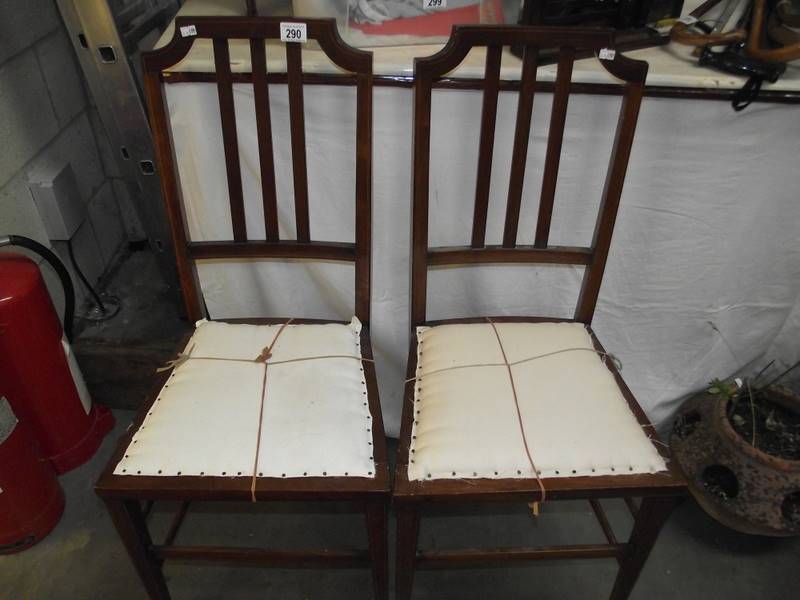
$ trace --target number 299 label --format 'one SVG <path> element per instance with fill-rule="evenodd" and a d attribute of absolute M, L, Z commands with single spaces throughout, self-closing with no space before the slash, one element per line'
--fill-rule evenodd
<path fill-rule="evenodd" d="M 307 23 L 280 22 L 280 40 L 283 42 L 296 42 L 303 43 L 307 42 Z"/>
<path fill-rule="evenodd" d="M 422 5 L 423 9 L 427 10 L 436 9 L 441 9 L 446 8 L 447 4 L 447 0 L 422 0 Z"/>

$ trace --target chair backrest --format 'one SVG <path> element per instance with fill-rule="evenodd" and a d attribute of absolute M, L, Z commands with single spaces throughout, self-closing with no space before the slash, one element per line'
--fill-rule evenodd
<path fill-rule="evenodd" d="M 370 302 L 372 117 L 372 54 L 348 47 L 340 38 L 334 20 L 257 17 L 187 17 L 176 19 L 174 36 L 168 45 L 143 56 L 144 85 L 164 196 L 174 244 L 179 278 L 188 316 L 192 321 L 203 317 L 194 261 L 204 259 L 274 258 L 349 261 L 355 264 L 355 315 L 365 324 L 369 322 Z M 321 49 L 341 72 L 324 76 L 327 83 L 356 86 L 355 243 L 313 241 L 310 231 L 304 114 L 303 85 L 315 79 L 302 71 L 301 42 L 285 42 L 286 73 L 267 73 L 265 40 L 280 39 L 280 23 L 287 22 L 305 23 L 308 41 L 315 40 Z M 187 80 L 217 83 L 233 238 L 228 241 L 191 241 L 188 236 L 163 87 L 165 71 L 183 59 L 197 39 L 212 39 L 215 73 L 186 73 Z M 266 239 L 250 240 L 246 227 L 233 92 L 233 82 L 253 85 Z M 277 201 L 269 97 L 269 83 L 288 84 L 289 112 L 296 229 L 296 240 L 284 240 L 279 237 Z M 231 73 L 229 54 L 230 39 L 249 40 L 252 73 Z M 180 31 L 191 32 L 185 38 Z"/>
<path fill-rule="evenodd" d="M 592 318 L 606 262 L 631 148 L 648 66 L 646 62 L 629 59 L 614 51 L 612 30 L 507 26 L 461 26 L 455 28 L 447 45 L 438 54 L 415 60 L 411 307 L 411 327 L 426 321 L 427 275 L 430 266 L 484 263 L 546 263 L 586 265 L 574 319 L 589 324 Z M 550 228 L 574 59 L 580 51 L 591 51 L 601 56 L 600 62 L 607 71 L 625 82 L 618 122 L 591 247 L 561 247 L 549 245 Z M 442 81 L 447 74 L 458 66 L 474 47 L 486 47 L 485 76 L 479 81 L 483 96 L 471 245 L 462 247 L 428 247 L 430 145 L 432 89 L 438 86 L 460 88 L 457 81 Z M 534 96 L 537 86 L 537 57 L 545 51 L 559 54 L 543 175 L 534 245 L 526 246 L 516 244 Z M 514 139 L 502 245 L 485 245 L 498 95 L 500 88 L 519 90 Z M 499 80 L 503 46 L 524 46 L 520 82 L 511 84 Z"/>

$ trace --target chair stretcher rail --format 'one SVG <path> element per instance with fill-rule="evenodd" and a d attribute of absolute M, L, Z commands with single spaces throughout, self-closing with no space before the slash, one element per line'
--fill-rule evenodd
<path fill-rule="evenodd" d="M 517 548 L 507 548 L 480 550 L 474 549 L 451 551 L 424 551 L 417 553 L 417 567 L 426 568 L 469 566 L 478 563 L 484 563 L 503 562 L 513 560 L 525 561 L 530 560 L 546 560 L 588 558 L 616 558 L 621 557 L 626 548 L 626 544 L 587 544 L 585 545 L 573 545 L 530 548 L 525 547 Z"/>

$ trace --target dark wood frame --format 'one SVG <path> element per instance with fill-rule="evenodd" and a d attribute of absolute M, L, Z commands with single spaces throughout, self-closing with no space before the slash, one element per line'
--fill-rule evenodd
<path fill-rule="evenodd" d="M 730 102 L 739 89 L 718 89 L 649 85 L 645 85 L 643 96 L 651 98 L 665 98 L 722 101 Z M 608 95 L 616 96 L 621 95 L 621 86 L 612 84 L 571 82 L 571 94 Z M 800 92 L 788 90 L 775 90 L 767 89 L 761 91 L 755 102 L 786 104 L 800 104 Z M 214 73 L 202 72 L 172 71 L 163 74 L 163 82 L 168 83 L 201 82 L 214 82 Z M 434 89 L 464 89 L 483 90 L 481 79 L 443 77 L 434 82 Z M 373 80 L 374 86 L 412 88 L 414 84 L 414 76 L 398 75 L 374 75 Z M 349 85 L 346 77 L 321 73 L 304 73 L 303 82 L 307 84 L 328 85 Z M 499 91 L 518 91 L 521 82 L 501 79 L 499 83 Z M 553 82 L 537 82 L 533 85 L 536 93 L 551 93 L 555 90 Z M 232 73 L 233 83 L 252 83 L 252 75 L 249 73 Z M 268 74 L 268 81 L 278 83 L 286 83 L 286 74 Z"/>
<path fill-rule="evenodd" d="M 411 339 L 407 375 L 410 380 L 416 372 L 416 326 L 486 321 L 482 318 L 426 322 L 427 277 L 430 266 L 482 263 L 545 263 L 586 265 L 574 320 L 590 326 L 603 275 L 634 134 L 648 65 L 617 54 L 615 60 L 600 60 L 611 74 L 624 81 L 621 109 L 594 236 L 590 247 L 550 247 L 549 233 L 573 61 L 577 50 L 613 48 L 613 34 L 610 30 L 558 28 L 457 26 L 447 45 L 437 55 L 415 60 L 414 135 L 411 294 Z M 393 496 L 397 513 L 396 593 L 398 600 L 409 599 L 416 567 L 462 566 L 508 560 L 591 558 L 615 557 L 621 566 L 610 597 L 620 600 L 628 596 L 663 524 L 677 500 L 685 493 L 685 482 L 669 463 L 665 473 L 542 479 L 549 500 L 584 499 L 590 501 L 609 544 L 575 545 L 557 547 L 444 551 L 416 551 L 421 512 L 428 503 L 541 501 L 542 495 L 537 479 L 408 480 L 413 418 L 413 380 L 406 385 Z M 457 248 L 432 248 L 428 245 L 430 130 L 432 89 L 476 46 L 487 46 L 486 76 L 482 82 L 483 95 L 478 172 L 471 245 Z M 525 47 L 519 97 L 503 243 L 497 247 L 485 245 L 486 216 L 499 76 L 498 56 L 502 46 L 521 45 Z M 535 241 L 532 246 L 520 246 L 516 242 L 532 107 L 536 86 L 536 63 L 539 50 L 558 50 L 559 57 Z M 613 533 L 600 503 L 600 498 L 624 498 L 636 518 L 630 541 L 621 544 Z M 648 436 L 657 441 L 657 434 L 614 366 L 609 365 L 629 406 Z M 530 317 L 493 317 L 498 322 L 534 322 L 567 320 Z M 598 339 L 591 333 L 596 349 L 603 351 Z M 664 446 L 655 447 L 666 458 Z M 632 498 L 643 498 L 638 506 Z"/>
<path fill-rule="evenodd" d="M 368 550 L 336 550 L 296 551 L 200 546 L 178 546 L 173 543 L 191 501 L 250 501 L 252 477 L 177 477 L 119 476 L 112 473 L 151 407 L 167 376 L 160 377 L 97 483 L 95 492 L 102 497 L 151 599 L 170 598 L 161 567 L 165 559 L 238 561 L 284 567 L 372 567 L 375 596 L 381 600 L 388 598 L 387 509 L 390 485 L 384 432 L 369 333 L 370 301 L 372 118 L 372 55 L 346 46 L 339 37 L 334 20 L 290 19 L 307 25 L 308 40 L 315 40 L 328 57 L 348 74 L 340 76 L 357 89 L 356 136 L 355 243 L 312 242 L 309 224 L 304 126 L 302 57 L 300 43 L 286 43 L 287 73 L 281 75 L 289 84 L 292 164 L 294 173 L 297 240 L 281 240 L 278 235 L 274 169 L 268 96 L 268 80 L 264 40 L 280 38 L 279 23 L 288 19 L 261 17 L 195 17 L 175 20 L 175 35 L 167 46 L 143 56 L 144 82 L 163 193 L 168 212 L 187 315 L 193 321 L 205 316 L 194 267 L 195 260 L 214 258 L 273 258 L 353 261 L 355 270 L 355 313 L 362 323 L 361 344 L 372 424 L 372 444 L 376 471 L 373 479 L 350 477 L 257 478 L 254 492 L 256 501 L 353 501 L 365 513 L 369 544 Z M 213 39 L 216 72 L 207 78 L 217 84 L 223 135 L 233 240 L 222 242 L 193 242 L 188 239 L 163 90 L 164 71 L 184 58 L 196 39 Z M 233 76 L 229 65 L 228 40 L 236 38 L 250 40 L 264 209 L 266 240 L 249 240 L 246 230 L 232 91 Z M 153 501 L 181 500 L 181 506 L 163 544 L 154 544 L 147 527 L 146 516 Z M 284 323 L 287 319 L 250 318 L 235 321 L 252 323 Z M 181 38 L 180 28 L 191 24 L 196 28 L 196 35 Z M 297 318 L 294 323 L 330 322 Z"/>

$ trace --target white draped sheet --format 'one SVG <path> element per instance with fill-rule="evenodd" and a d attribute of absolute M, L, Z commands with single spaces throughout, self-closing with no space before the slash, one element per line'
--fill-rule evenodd
<path fill-rule="evenodd" d="M 800 120 L 795 105 L 755 104 L 738 114 L 726 102 L 646 98 L 643 103 L 614 238 L 593 326 L 601 340 L 624 364 L 623 376 L 655 424 L 666 419 L 685 396 L 703 387 L 709 379 L 748 370 L 772 357 L 785 365 L 800 358 Z M 397 436 L 410 329 L 408 317 L 411 171 L 412 91 L 404 88 L 378 87 L 374 91 L 372 335 L 387 433 Z M 198 266 L 210 318 L 273 315 L 349 319 L 353 311 L 353 268 L 348 263 L 252 261 L 203 261 Z M 436 269 L 429 277 L 429 319 L 496 314 L 571 316 L 583 268 L 512 265 Z M 191 236 L 194 240 L 231 239 L 231 228 L 216 87 L 202 82 L 166 85 L 169 109 Z M 306 86 L 305 93 L 312 240 L 352 241 L 354 228 L 355 91 L 350 87 Z M 481 96 L 479 92 L 443 91 L 434 92 L 431 185 L 431 245 L 468 244 L 475 185 Z M 574 94 L 570 100 L 551 236 L 551 244 L 587 244 L 591 238 L 620 98 Z M 234 95 L 249 238 L 263 240 L 264 230 L 252 87 L 235 84 Z M 488 223 L 487 244 L 501 241 L 517 94 L 500 93 Z M 294 227 L 286 87 L 270 86 L 281 236 L 294 237 Z M 551 95 L 536 96 L 518 243 L 533 242 Z"/>

